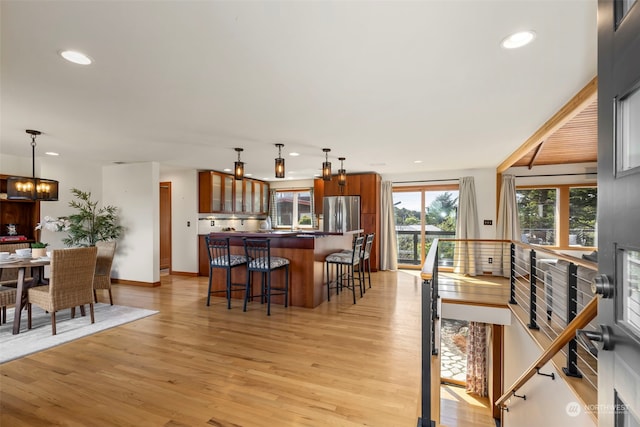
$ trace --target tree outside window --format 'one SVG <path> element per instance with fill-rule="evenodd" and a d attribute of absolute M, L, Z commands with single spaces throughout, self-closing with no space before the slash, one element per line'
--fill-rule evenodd
<path fill-rule="evenodd" d="M 517 190 L 516 195 L 518 206 L 518 213 L 523 242 L 534 244 L 556 246 L 556 189 L 549 188 L 543 189 Z"/>
<path fill-rule="evenodd" d="M 312 203 L 310 190 L 296 191 L 287 190 L 285 191 L 276 191 L 276 215 L 274 227 L 290 227 L 295 228 L 300 227 L 304 228 L 308 227 L 312 227 Z"/>
<path fill-rule="evenodd" d="M 554 188 L 519 188 L 516 192 L 518 207 L 518 213 L 523 242 L 527 243 L 565 248 L 584 247 L 593 247 L 597 246 L 596 235 L 597 188 L 571 185 L 559 185 Z"/>

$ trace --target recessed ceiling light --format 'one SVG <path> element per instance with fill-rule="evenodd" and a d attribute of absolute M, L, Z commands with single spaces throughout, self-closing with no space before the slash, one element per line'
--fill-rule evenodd
<path fill-rule="evenodd" d="M 225 172 L 231 172 L 231 169 L 230 168 L 226 168 L 222 170 Z"/>
<path fill-rule="evenodd" d="M 252 176 L 252 174 L 248 173 L 246 173 L 243 175 L 248 177 Z"/>
<path fill-rule="evenodd" d="M 271 178 L 269 177 L 264 177 L 261 179 L 265 180 L 269 180 Z"/>
<path fill-rule="evenodd" d="M 88 56 L 80 52 L 70 50 L 60 51 L 60 55 L 65 59 L 70 62 L 81 65 L 88 65 L 92 63 L 92 59 Z"/>
<path fill-rule="evenodd" d="M 506 49 L 513 49 L 525 46 L 534 40 L 537 34 L 533 31 L 528 30 L 515 33 L 507 37 L 501 42 L 501 46 Z"/>
<path fill-rule="evenodd" d="M 53 156 L 59 156 L 59 153 L 53 152 L 45 152 L 46 155 Z"/>
<path fill-rule="evenodd" d="M 421 160 L 415 160 L 414 163 L 419 164 L 424 162 Z"/>
<path fill-rule="evenodd" d="M 289 154 L 289 155 L 295 157 L 300 155 L 300 154 L 296 152 L 292 152 L 290 153 Z"/>

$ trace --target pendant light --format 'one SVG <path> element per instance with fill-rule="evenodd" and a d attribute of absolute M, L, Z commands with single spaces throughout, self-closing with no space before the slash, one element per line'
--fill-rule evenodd
<path fill-rule="evenodd" d="M 340 168 L 338 171 L 338 183 L 341 187 L 346 185 L 346 171 L 343 166 L 343 161 L 347 158 L 342 157 L 338 157 L 341 163 Z"/>
<path fill-rule="evenodd" d="M 325 162 L 323 162 L 322 167 L 322 179 L 325 181 L 330 181 L 331 179 L 331 164 L 328 160 L 328 153 L 332 150 L 328 148 L 324 148 L 322 152 L 325 152 Z"/>
<path fill-rule="evenodd" d="M 35 177 L 35 160 L 36 136 L 41 135 L 40 131 L 27 129 L 25 132 L 31 135 L 32 158 L 32 178 L 11 176 L 7 180 L 7 199 L 20 200 L 58 201 L 58 181 Z"/>
<path fill-rule="evenodd" d="M 237 160 L 234 164 L 234 176 L 235 180 L 242 180 L 244 176 L 244 164 L 241 160 L 240 157 L 240 153 L 244 150 L 241 148 L 235 148 L 235 150 L 238 154 L 238 158 Z"/>
<path fill-rule="evenodd" d="M 278 148 L 278 158 L 275 159 L 275 177 L 278 178 L 284 178 L 285 176 L 285 161 L 281 156 L 281 148 L 284 147 L 284 144 L 275 144 Z"/>

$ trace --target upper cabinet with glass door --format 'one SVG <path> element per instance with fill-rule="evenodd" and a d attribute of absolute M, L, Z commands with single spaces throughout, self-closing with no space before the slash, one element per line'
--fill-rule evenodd
<path fill-rule="evenodd" d="M 263 194 L 268 194 L 269 185 L 260 181 L 248 179 L 240 180 L 234 180 L 233 175 L 212 171 L 203 171 L 199 173 L 199 213 L 232 213 L 263 214 L 267 212 L 268 208 L 266 204 L 260 204 Z"/>

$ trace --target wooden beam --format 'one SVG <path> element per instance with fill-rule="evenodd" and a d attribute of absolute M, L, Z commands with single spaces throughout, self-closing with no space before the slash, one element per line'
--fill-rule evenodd
<path fill-rule="evenodd" d="M 542 149 L 545 142 L 546 141 L 542 141 L 537 147 L 535 152 L 530 161 L 528 165 L 528 169 L 531 170 L 534 165 L 535 161 Z"/>
<path fill-rule="evenodd" d="M 582 111 L 586 106 L 594 100 L 597 95 L 597 75 L 579 92 L 541 127 L 521 146 L 499 165 L 497 169 L 497 173 L 501 173 L 505 171 L 530 151 Z"/>

